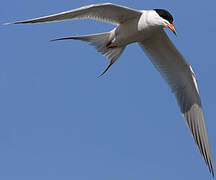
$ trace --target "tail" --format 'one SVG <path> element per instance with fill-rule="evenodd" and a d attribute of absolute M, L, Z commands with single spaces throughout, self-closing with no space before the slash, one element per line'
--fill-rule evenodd
<path fill-rule="evenodd" d="M 95 46 L 98 52 L 102 53 L 103 55 L 107 57 L 110 62 L 110 63 L 107 68 L 103 71 L 99 77 L 100 77 L 105 74 L 108 70 L 120 56 L 122 53 L 125 47 L 126 46 L 121 47 L 117 47 L 115 46 L 111 47 L 109 46 L 111 42 L 110 37 L 110 32 L 105 32 L 107 33 L 93 34 L 94 35 L 77 36 L 61 38 L 55 39 L 50 41 L 65 40 L 71 39 L 76 40 L 80 40 L 85 41 L 90 43 L 88 44 Z"/>

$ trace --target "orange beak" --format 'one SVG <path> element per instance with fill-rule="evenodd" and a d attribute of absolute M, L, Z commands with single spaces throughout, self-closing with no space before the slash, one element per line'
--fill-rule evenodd
<path fill-rule="evenodd" d="M 169 29 L 177 36 L 177 33 L 173 24 L 167 24 L 169 23 L 166 24 Z"/>

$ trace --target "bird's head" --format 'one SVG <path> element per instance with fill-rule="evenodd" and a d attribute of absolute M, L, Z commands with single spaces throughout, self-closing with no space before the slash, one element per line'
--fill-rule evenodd
<path fill-rule="evenodd" d="M 158 17 L 158 20 L 161 26 L 169 28 L 176 36 L 177 34 L 177 33 L 173 24 L 173 18 L 171 14 L 166 10 L 162 9 L 154 9 L 154 10 L 156 13 Z"/>

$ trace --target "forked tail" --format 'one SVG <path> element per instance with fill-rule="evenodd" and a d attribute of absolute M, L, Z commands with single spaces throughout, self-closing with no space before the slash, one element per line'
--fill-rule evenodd
<path fill-rule="evenodd" d="M 65 40 L 71 39 L 76 40 L 80 40 L 85 41 L 90 43 L 88 44 L 95 46 L 98 52 L 102 53 L 103 55 L 107 57 L 110 62 L 110 63 L 108 66 L 99 77 L 106 73 L 108 70 L 118 58 L 119 58 L 123 51 L 125 47 L 126 46 L 121 47 L 113 46 L 109 46 L 111 41 L 110 40 L 110 32 L 106 32 L 106 33 L 95 34 L 91 35 L 80 36 L 76 36 L 61 38 L 55 39 L 50 41 Z"/>

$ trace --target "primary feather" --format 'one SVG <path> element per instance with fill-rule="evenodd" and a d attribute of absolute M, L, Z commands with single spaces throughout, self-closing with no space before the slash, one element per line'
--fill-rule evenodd
<path fill-rule="evenodd" d="M 101 4 L 95 4 L 86 6 L 72 10 L 52 15 L 28 20 L 24 21 L 18 21 L 11 24 L 18 24 L 37 23 L 48 22 L 75 19 L 90 19 L 99 21 L 106 22 L 117 25 L 134 18 L 140 16 L 142 13 L 140 11 L 129 8 L 122 6 L 116 5 L 109 3 L 105 3 Z"/>

